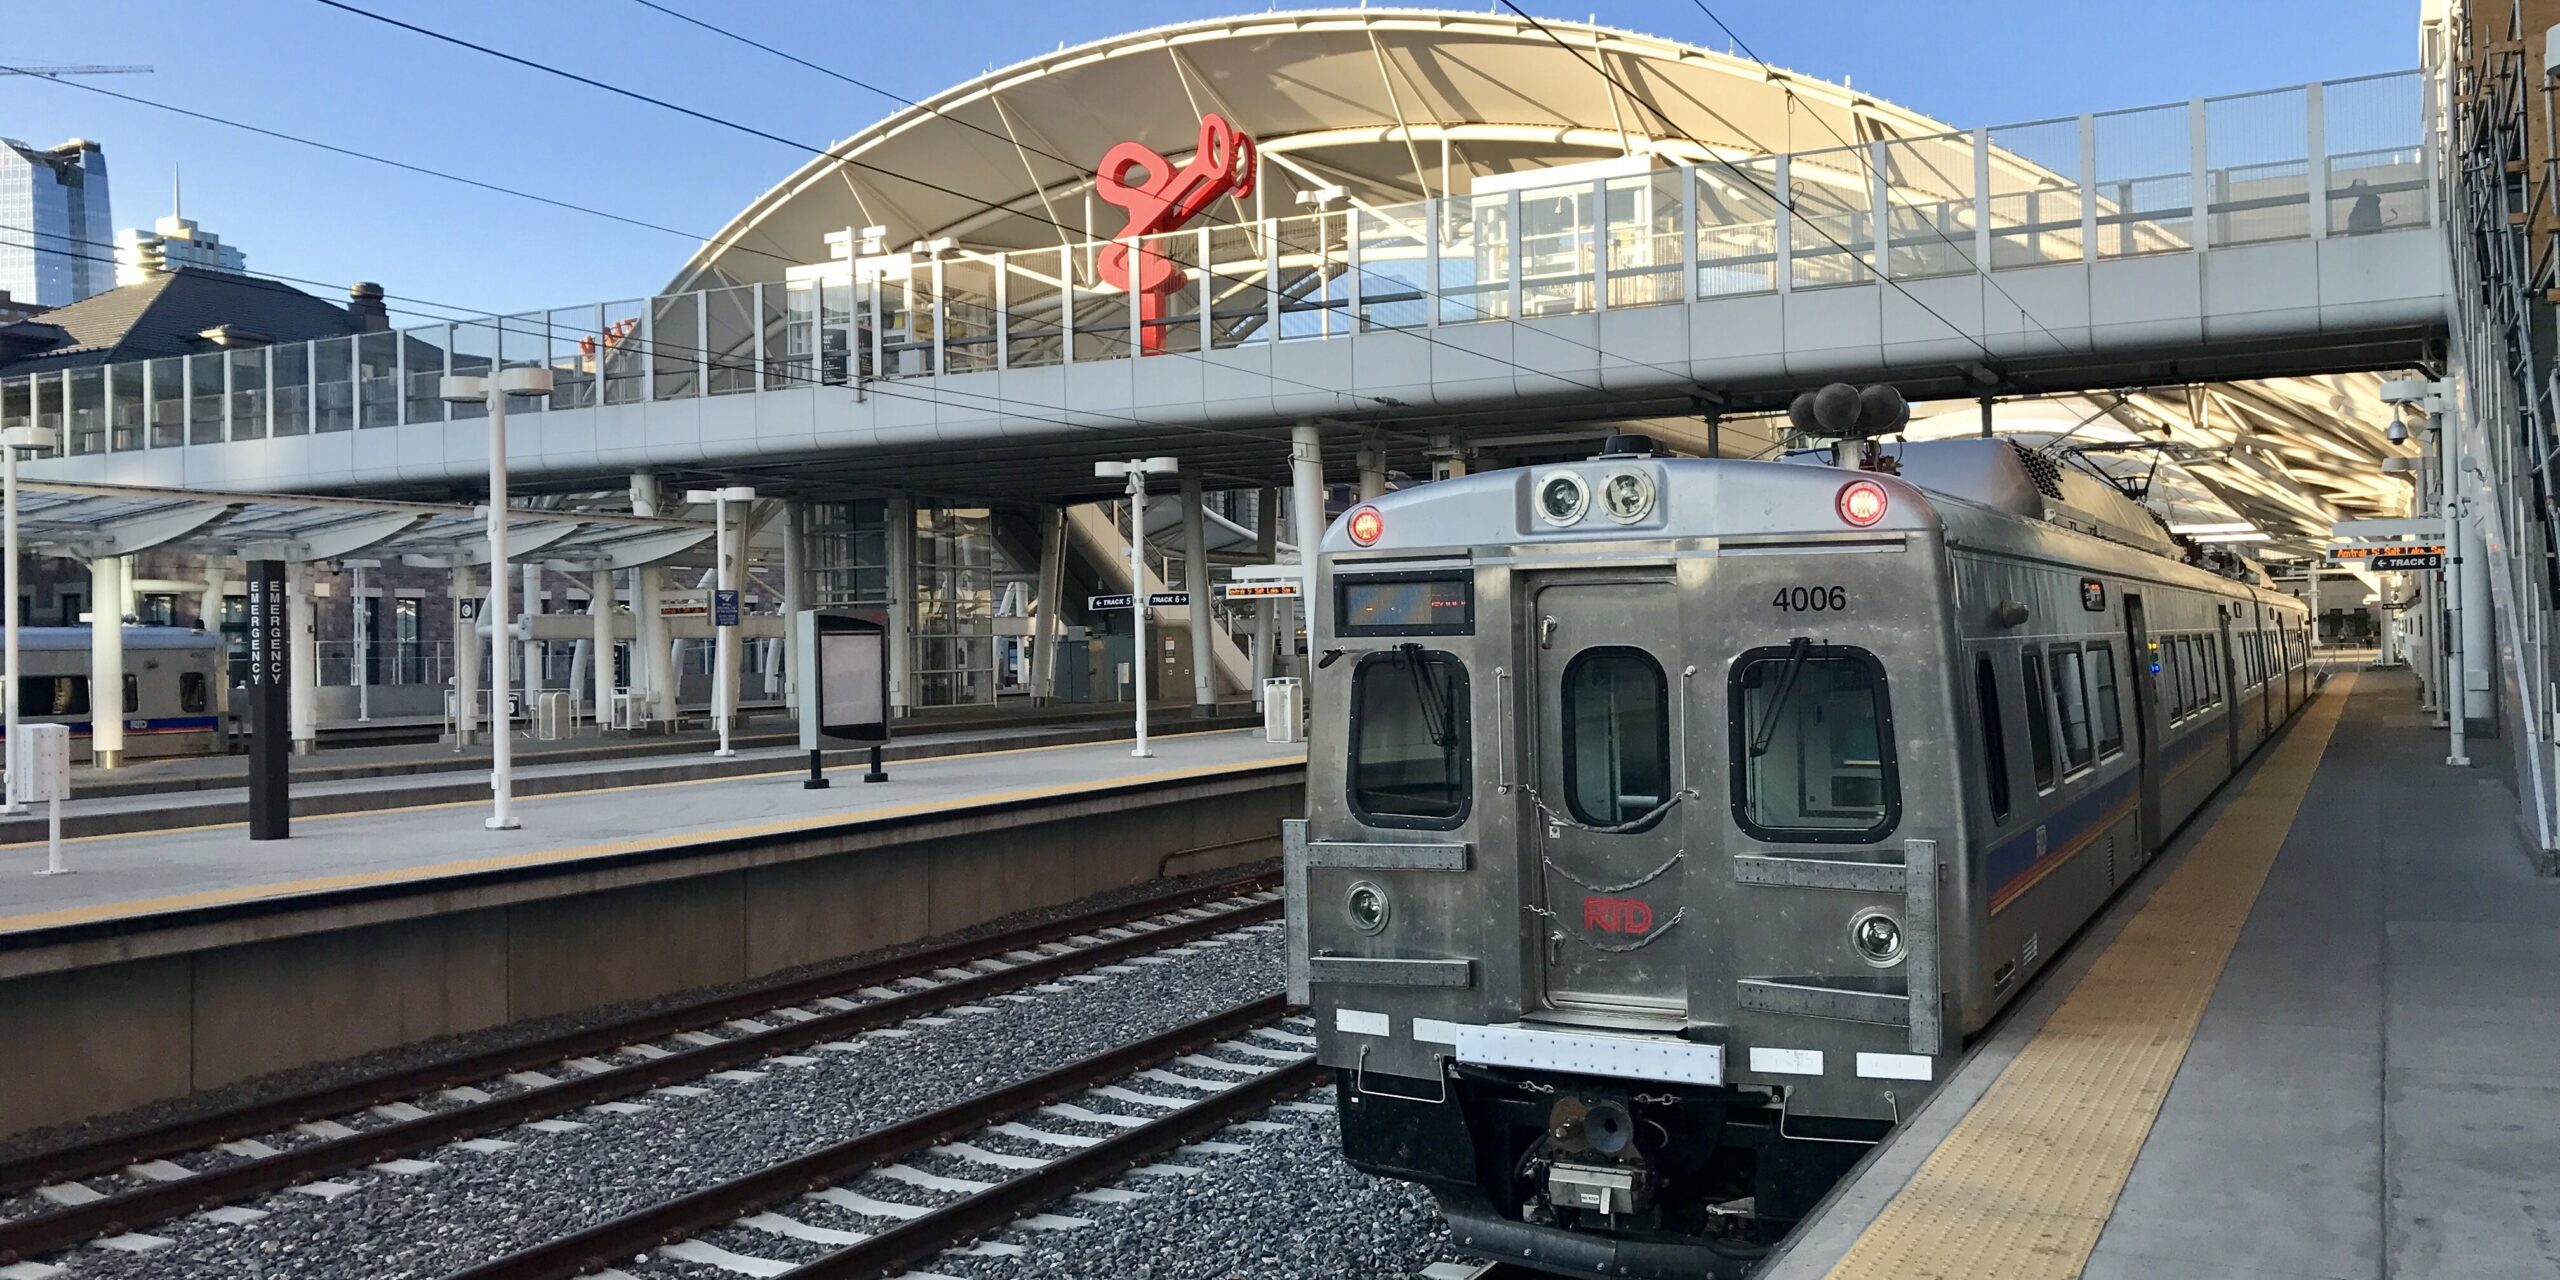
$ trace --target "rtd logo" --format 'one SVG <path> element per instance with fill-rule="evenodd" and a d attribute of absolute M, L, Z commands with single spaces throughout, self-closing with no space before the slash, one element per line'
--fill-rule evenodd
<path fill-rule="evenodd" d="M 1629 898 L 1585 897 L 1583 924 L 1585 929 L 1617 934 L 1641 935 L 1649 932 L 1653 924 L 1653 911 L 1643 900 Z"/>

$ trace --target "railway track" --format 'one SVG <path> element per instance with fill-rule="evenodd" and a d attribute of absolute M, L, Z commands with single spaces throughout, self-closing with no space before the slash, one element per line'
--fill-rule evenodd
<path fill-rule="evenodd" d="M 1281 996 L 1257 999 L 973 1098 L 460 1272 L 453 1280 L 542 1280 L 579 1275 L 657 1252 L 684 1262 L 723 1252 L 696 1242 L 702 1234 L 742 1224 L 837 1246 L 786 1271 L 794 1280 L 865 1280 L 889 1275 L 1028 1217 L 1070 1194 L 1092 1188 L 1325 1082 L 1329 1073 L 1312 1058 L 1312 1041 L 1285 1031 L 1260 1044 L 1287 1011 Z M 1010 1175 L 988 1183 L 922 1176 L 946 1189 L 976 1188 L 936 1208 L 882 1201 L 849 1193 L 835 1199 L 893 1223 L 875 1234 L 772 1221 L 774 1211 L 806 1198 L 826 1199 L 840 1184 L 883 1170 L 915 1178 L 919 1172 L 897 1163 L 930 1152 L 958 1152 Z M 1175 1060 L 1242 1078 L 1207 1082 L 1214 1092 L 1164 1109 L 1152 1118 L 1107 1114 L 1069 1102 Z M 1003 1154 L 968 1141 L 991 1133 L 1032 1140 L 1064 1151 L 1054 1157 Z M 1113 1125 L 1117 1132 L 1097 1137 L 1035 1128 L 1021 1121 L 1043 1115 Z"/>
<path fill-rule="evenodd" d="M 1137 956 L 1273 920 L 1280 910 L 1269 876 L 1220 881 L 1060 921 L 1042 922 L 853 969 L 726 996 L 420 1068 L 404 1070 L 0 1164 L 0 1194 L 36 1192 L 56 1207 L 0 1223 L 0 1266 L 88 1241 L 118 1236 L 159 1220 L 696 1078 Z M 98 1193 L 79 1180 L 112 1173 L 137 1184 L 113 1193 Z M 319 1137 L 278 1150 L 257 1139 L 295 1129 Z M 170 1157 L 213 1151 L 224 1153 L 213 1168 L 190 1169 Z M 473 1086 L 502 1079 L 518 1087 L 501 1095 Z M 366 1113 L 366 1127 L 352 1128 L 336 1119 Z M 416 1104 L 432 1097 L 452 1104 L 433 1111 Z M 606 1063 L 609 1053 L 640 1060 Z"/>

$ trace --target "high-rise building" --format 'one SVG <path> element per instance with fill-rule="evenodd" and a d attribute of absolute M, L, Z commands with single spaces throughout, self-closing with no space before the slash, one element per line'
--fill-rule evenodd
<path fill-rule="evenodd" d="M 245 273 L 245 254 L 237 248 L 224 245 L 219 236 L 203 230 L 198 223 L 183 217 L 179 185 L 173 176 L 172 214 L 157 220 L 151 230 L 129 229 L 118 232 L 115 241 L 115 283 L 119 286 L 139 283 L 177 267 L 187 266 L 234 273 Z"/>
<path fill-rule="evenodd" d="M 11 229 L 0 233 L 0 287 L 20 301 L 50 307 L 66 305 L 104 291 L 112 286 L 110 246 L 113 227 L 106 165 L 99 145 L 77 138 L 49 149 L 0 137 L 0 225 Z"/>

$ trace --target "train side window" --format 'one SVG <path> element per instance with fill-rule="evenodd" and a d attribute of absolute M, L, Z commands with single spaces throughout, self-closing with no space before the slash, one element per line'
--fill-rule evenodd
<path fill-rule="evenodd" d="M 137 674 L 127 673 L 122 676 L 121 702 L 123 715 L 130 716 L 138 714 L 140 704 Z"/>
<path fill-rule="evenodd" d="M 207 712 L 210 706 L 209 683 L 204 672 L 181 672 L 179 676 L 180 706 L 181 713 L 195 714 Z"/>
<path fill-rule="evenodd" d="M 1567 808 L 1578 822 L 1595 826 L 1615 826 L 1646 818 L 1671 798 L 1667 682 L 1660 666 L 1646 651 L 1621 645 L 1584 649 L 1568 663 L 1562 679 L 1562 744 Z"/>
<path fill-rule="evenodd" d="M 2111 757 L 2123 748 L 2123 736 L 2117 674 L 2113 666 L 2111 644 L 2092 645 L 2088 652 L 2091 699 L 2096 723 L 2098 752 L 2102 758 Z"/>
<path fill-rule="evenodd" d="M 2052 789 L 2055 781 L 2055 771 L 2050 703 L 2044 657 L 2040 651 L 2029 649 L 2022 654 L 2021 667 L 2031 760 L 2036 787 L 2040 791 Z"/>
<path fill-rule="evenodd" d="M 1409 645 L 1364 656 L 1354 671 L 1350 717 L 1351 748 L 1346 789 L 1353 812 L 1372 826 L 1449 829 L 1463 822 L 1471 801 L 1469 686 L 1465 665 L 1452 655 Z"/>
<path fill-rule="evenodd" d="M 2172 636 L 2167 642 L 2167 673 L 2170 677 L 2172 719 L 2182 719 L 2193 709 L 2189 689 L 2189 670 L 2186 660 L 2187 649 L 2184 637 Z"/>
<path fill-rule="evenodd" d="M 2204 669 L 2204 680 L 2208 705 L 2220 705 L 2225 692 L 2222 678 L 2223 654 L 2219 636 L 2199 637 L 2199 660 Z"/>
<path fill-rule="evenodd" d="M 31 676 L 20 678 L 18 686 L 21 713 L 41 717 L 83 717 L 89 714 L 88 678 L 77 676 Z"/>
<path fill-rule="evenodd" d="M 1728 700 L 1732 766 L 1731 799 L 1735 823 L 1750 836 L 1776 842 L 1861 842 L 1882 839 L 1897 825 L 1901 808 L 1885 669 L 1869 651 L 1849 646 L 1815 645 L 1801 639 L 1787 646 L 1752 649 L 1737 659 L 1729 678 Z"/>
<path fill-rule="evenodd" d="M 2010 781 L 2005 748 L 2005 735 L 1994 664 L 1988 654 L 1977 657 L 1976 681 L 1979 723 L 1981 727 L 1983 763 L 1991 814 L 1995 822 L 2006 821 L 2011 809 Z"/>
<path fill-rule="evenodd" d="M 2051 653 L 2053 690 L 2059 711 L 2067 772 L 2076 773 L 2093 765 L 2095 757 L 2082 652 L 2076 648 L 2059 647 Z"/>

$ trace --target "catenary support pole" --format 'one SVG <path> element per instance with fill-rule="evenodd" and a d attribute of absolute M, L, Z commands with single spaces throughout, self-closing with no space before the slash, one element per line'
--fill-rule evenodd
<path fill-rule="evenodd" d="M 1264 683 L 1272 676 L 1278 601 L 1262 597 L 1254 602 L 1251 676 L 1253 687 L 1251 692 L 1255 707 L 1259 710 L 1265 698 Z M 1256 565 L 1276 564 L 1280 513 L 1280 490 L 1263 487 L 1256 494 Z"/>
<path fill-rule="evenodd" d="M 474 743 L 478 729 L 478 701 L 480 693 L 482 641 L 478 633 L 478 593 L 473 566 L 458 563 L 451 567 L 451 628 L 453 719 L 458 750 Z"/>
<path fill-rule="evenodd" d="M 295 560 L 287 565 L 286 620 L 291 675 L 289 717 L 294 755 L 310 755 L 316 753 L 317 701 L 320 675 L 317 657 L 316 612 L 317 585 L 312 564 Z"/>
<path fill-rule="evenodd" d="M 123 756 L 125 711 L 122 694 L 124 672 L 122 619 L 117 606 L 123 598 L 121 557 L 101 554 L 90 559 L 91 621 L 91 742 L 93 766 L 103 770 L 119 767 Z"/>
<path fill-rule="evenodd" d="M 614 673 L 616 645 L 613 617 L 615 601 L 614 573 L 607 564 L 593 566 L 590 577 L 590 609 L 591 626 L 589 668 L 592 692 L 592 718 L 600 734 L 610 727 L 615 680 Z"/>

